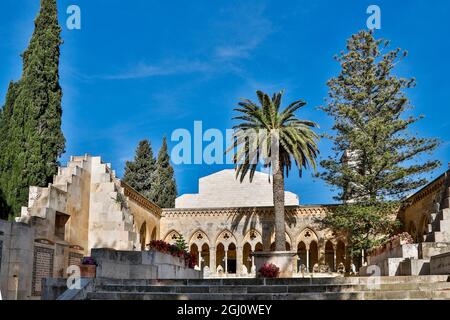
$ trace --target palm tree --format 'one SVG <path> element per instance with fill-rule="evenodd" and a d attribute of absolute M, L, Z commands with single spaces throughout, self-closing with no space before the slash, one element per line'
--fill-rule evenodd
<path fill-rule="evenodd" d="M 312 121 L 298 119 L 294 113 L 306 104 L 303 100 L 294 101 L 284 111 L 280 111 L 281 102 L 284 91 L 274 94 L 271 98 L 261 91 L 256 91 L 259 104 L 247 99 L 243 99 L 237 104 L 241 107 L 233 109 L 241 114 L 233 119 L 242 121 L 234 127 L 233 144 L 226 152 L 237 149 L 233 157 L 236 168 L 236 178 L 240 177 L 241 183 L 249 172 L 251 182 L 259 162 L 273 173 L 273 196 L 275 219 L 275 251 L 285 251 L 286 238 L 285 233 L 284 190 L 284 175 L 288 176 L 293 160 L 298 168 L 300 177 L 304 168 L 312 167 L 315 171 L 316 167 L 315 160 L 319 152 L 317 145 L 318 135 L 311 129 L 318 126 Z"/>

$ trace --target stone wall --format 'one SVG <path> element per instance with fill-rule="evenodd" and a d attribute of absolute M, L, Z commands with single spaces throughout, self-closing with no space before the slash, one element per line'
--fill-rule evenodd
<path fill-rule="evenodd" d="M 411 234 L 416 242 L 421 242 L 425 241 L 424 236 L 431 231 L 429 224 L 433 219 L 432 214 L 438 213 L 444 199 L 446 190 L 449 186 L 449 177 L 448 179 L 449 172 L 446 173 L 441 175 L 426 186 L 408 198 L 404 201 L 405 207 L 399 212 L 399 219 L 402 221 L 405 231 Z"/>
<path fill-rule="evenodd" d="M 121 183 L 109 165 L 102 162 L 100 157 L 85 156 L 71 157 L 66 167 L 58 167 L 58 173 L 47 187 L 30 187 L 28 206 L 22 208 L 21 216 L 14 222 L 0 221 L 0 288 L 5 299 L 35 299 L 40 297 L 42 278 L 48 277 L 57 278 L 67 277 L 67 267 L 80 264 L 83 256 L 89 255 L 92 248 L 107 248 L 127 250 L 141 250 L 147 242 L 159 236 L 159 222 L 162 210 L 128 186 Z M 143 224 L 147 226 L 141 240 L 139 229 Z"/>
<path fill-rule="evenodd" d="M 98 262 L 96 278 L 119 279 L 202 279 L 202 273 L 193 269 L 187 267 L 183 258 L 176 257 L 163 253 L 151 250 L 149 251 L 119 251 L 107 249 L 92 249 L 92 257 Z"/>
<path fill-rule="evenodd" d="M 249 254 L 254 251 L 268 251 L 273 249 L 274 237 L 273 207 L 256 207 L 251 208 L 169 209 L 163 209 L 161 221 L 161 236 L 163 240 L 173 243 L 180 235 L 184 237 L 191 251 L 197 253 L 202 260 L 202 264 L 198 266 L 217 276 L 220 271 L 227 274 L 227 267 L 236 275 L 243 275 L 251 273 L 254 262 Z M 301 251 L 299 265 L 304 264 L 311 272 L 314 265 L 329 265 L 333 271 L 340 262 L 349 264 L 345 251 L 346 240 L 321 225 L 320 221 L 328 211 L 333 209 L 333 206 L 291 206 L 286 209 L 286 231 L 287 249 L 294 252 Z"/>
<path fill-rule="evenodd" d="M 251 183 L 248 174 L 242 182 L 236 179 L 235 169 L 226 169 L 199 179 L 199 194 L 184 194 L 177 198 L 175 208 L 207 208 L 230 207 L 252 207 L 256 206 L 260 207 L 269 206 L 273 206 L 273 197 L 272 184 L 268 174 L 260 172 L 256 172 Z M 299 205 L 299 199 L 297 195 L 291 192 L 285 191 L 285 205 Z"/>

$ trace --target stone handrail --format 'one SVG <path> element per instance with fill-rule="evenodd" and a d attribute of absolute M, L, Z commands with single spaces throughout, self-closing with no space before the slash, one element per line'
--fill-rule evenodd
<path fill-rule="evenodd" d="M 145 197 L 140 193 L 123 181 L 122 180 L 120 181 L 121 185 L 121 186 L 124 190 L 124 195 L 134 202 L 138 204 L 140 206 L 148 210 L 154 214 L 159 217 L 161 217 L 162 209 L 154 203 Z"/>

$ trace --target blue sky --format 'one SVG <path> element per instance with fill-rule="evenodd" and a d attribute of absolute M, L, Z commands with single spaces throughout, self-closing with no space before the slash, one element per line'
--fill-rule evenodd
<path fill-rule="evenodd" d="M 192 130 L 194 120 L 203 120 L 203 129 L 216 128 L 223 130 L 232 126 L 233 109 L 240 97 L 254 99 L 257 88 L 269 92 L 285 89 L 285 103 L 300 98 L 309 103 L 297 116 L 319 122 L 322 132 L 328 131 L 332 123 L 323 112 L 318 110 L 327 94 L 326 80 L 338 74 L 339 67 L 332 57 L 345 47 L 345 41 L 352 34 L 366 27 L 366 8 L 373 3 L 381 7 L 382 29 L 376 32 L 377 36 L 391 40 L 392 48 L 401 47 L 409 52 L 407 59 L 397 66 L 396 73 L 405 77 L 416 77 L 418 86 L 407 93 L 415 108 L 412 113 L 426 115 L 413 129 L 418 135 L 439 138 L 444 142 L 435 155 L 444 165 L 429 177 L 436 176 L 445 170 L 450 159 L 450 64 L 449 60 L 450 40 L 449 0 L 355 1 L 266 1 L 204 0 L 200 1 L 110 0 L 58 0 L 63 40 L 60 73 L 63 92 L 63 129 L 67 140 L 66 153 L 62 159 L 63 164 L 70 155 L 86 154 L 101 155 L 122 176 L 125 161 L 132 158 L 139 139 L 149 138 L 156 153 L 165 134 L 168 138 L 177 127 Z M 29 43 L 39 5 L 37 0 L 1 0 L 0 5 L 0 99 L 3 103 L 8 81 L 19 79 L 21 74 L 21 54 Z M 320 180 L 313 179 L 309 173 L 300 180 L 295 171 L 287 180 L 285 188 L 298 194 L 302 204 L 332 203 L 333 191 Z M 175 170 L 179 194 L 197 192 L 197 178 L 230 166 L 176 165 Z M 80 5 L 82 21 L 81 30 L 68 30 L 65 25 L 67 7 L 72 4 Z M 327 156 L 331 150 L 329 141 L 321 140 L 321 157 Z M 169 148 L 175 144 L 169 141 Z"/>

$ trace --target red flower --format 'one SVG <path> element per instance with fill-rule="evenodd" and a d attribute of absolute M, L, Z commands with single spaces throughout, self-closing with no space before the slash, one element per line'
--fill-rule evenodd
<path fill-rule="evenodd" d="M 278 277 L 280 269 L 275 265 L 273 264 L 264 264 L 259 270 L 260 275 L 265 278 L 274 278 Z"/>

